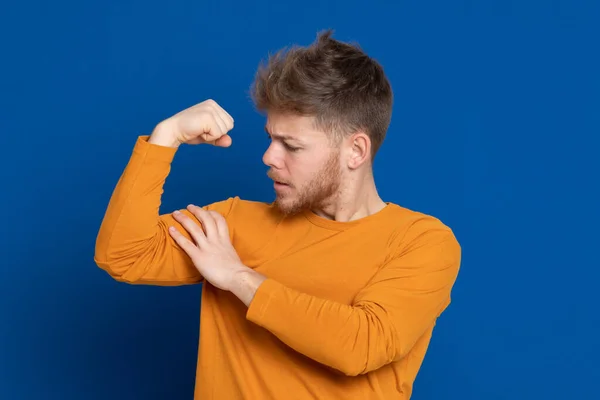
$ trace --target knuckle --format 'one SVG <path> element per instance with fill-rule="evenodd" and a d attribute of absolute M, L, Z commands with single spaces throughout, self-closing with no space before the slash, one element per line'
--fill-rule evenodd
<path fill-rule="evenodd" d="M 187 207 L 187 208 L 192 214 L 196 214 L 200 212 L 200 208 L 197 206 L 193 204 L 189 204 Z"/>
<path fill-rule="evenodd" d="M 188 224 L 190 220 L 190 218 L 185 213 L 181 213 L 179 218 L 182 225 Z"/>
<path fill-rule="evenodd" d="M 211 132 L 214 133 L 214 131 L 220 131 L 220 129 L 217 117 L 215 113 L 209 113 L 208 115 L 210 119 L 210 124 Z"/>

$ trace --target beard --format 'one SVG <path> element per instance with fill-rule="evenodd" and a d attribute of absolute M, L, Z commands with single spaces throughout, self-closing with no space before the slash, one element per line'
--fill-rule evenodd
<path fill-rule="evenodd" d="M 298 187 L 294 187 L 292 193 L 276 193 L 276 197 L 274 204 L 280 212 L 287 216 L 297 214 L 303 211 L 322 206 L 332 201 L 338 195 L 341 182 L 341 169 L 339 163 L 339 153 L 334 151 L 329 158 L 312 178 L 307 182 Z"/>

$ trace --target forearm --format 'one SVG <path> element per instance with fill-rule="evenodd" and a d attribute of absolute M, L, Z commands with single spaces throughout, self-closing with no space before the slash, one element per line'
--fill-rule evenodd
<path fill-rule="evenodd" d="M 378 367 L 393 360 L 395 355 L 394 346 L 388 345 L 394 342 L 394 332 L 390 325 L 368 309 L 346 305 L 336 302 L 311 296 L 286 287 L 273 280 L 262 280 L 257 287 L 251 278 L 245 289 L 239 289 L 239 293 L 250 292 L 243 301 L 249 305 L 247 319 L 268 330 L 289 346 L 299 352 L 314 360 L 338 370 L 347 375 L 356 375 Z"/>
<path fill-rule="evenodd" d="M 420 235 L 421 245 L 390 260 L 370 281 L 368 285 L 355 294 L 352 304 L 346 304 L 315 296 L 284 285 L 273 279 L 262 280 L 259 285 L 246 284 L 238 293 L 249 293 L 241 298 L 249 306 L 246 317 L 250 321 L 268 330 L 291 348 L 314 360 L 351 376 L 369 372 L 407 356 L 420 338 L 433 328 L 436 319 L 449 303 L 451 289 L 456 278 L 460 264 L 460 246 L 451 234 L 441 231 L 432 231 L 427 235 Z"/>

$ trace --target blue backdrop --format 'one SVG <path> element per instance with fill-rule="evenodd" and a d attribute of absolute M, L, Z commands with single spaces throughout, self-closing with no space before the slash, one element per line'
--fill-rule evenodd
<path fill-rule="evenodd" d="M 95 238 L 111 192 L 129 157 L 137 135 L 149 133 L 158 121 L 211 96 L 236 118 L 233 148 L 182 147 L 176 157 L 163 202 L 163 212 L 192 203 L 203 204 L 235 195 L 269 202 L 273 193 L 261 157 L 268 144 L 263 131 L 264 118 L 254 112 L 247 93 L 258 61 L 284 45 L 311 43 L 320 29 L 335 28 L 335 38 L 357 42 L 384 65 L 396 94 L 392 126 L 374 167 L 383 198 L 438 217 L 453 228 L 463 247 L 464 259 L 451 306 L 440 320 L 414 392 L 414 399 L 478 400 L 509 399 L 595 399 L 598 377 L 599 300 L 598 213 L 600 104 L 598 3 L 571 1 L 450 1 L 393 2 L 311 1 L 283 3 L 279 1 L 141 1 L 122 0 L 103 2 L 14 2 L 0 11 L 1 60 L 0 89 L 1 258 L 0 303 L 0 399 L 187 399 L 193 395 L 201 287 L 142 287 L 116 283 L 93 263 Z"/>

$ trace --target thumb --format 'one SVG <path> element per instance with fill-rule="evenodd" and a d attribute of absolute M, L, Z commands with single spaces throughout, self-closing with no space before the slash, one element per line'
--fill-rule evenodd
<path fill-rule="evenodd" d="M 228 135 L 223 135 L 215 141 L 214 140 L 214 145 L 216 146 L 223 147 L 227 147 L 231 146 L 232 142 L 232 140 L 230 136 Z"/>

